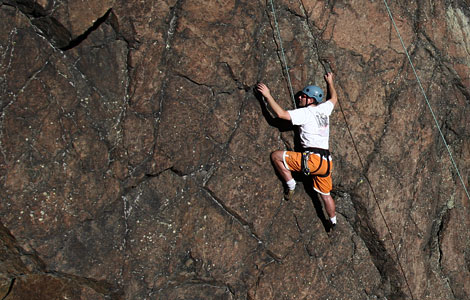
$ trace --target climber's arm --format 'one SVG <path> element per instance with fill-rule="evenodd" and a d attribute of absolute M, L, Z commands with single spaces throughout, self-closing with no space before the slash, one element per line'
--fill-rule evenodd
<path fill-rule="evenodd" d="M 274 99 L 270 93 L 270 91 L 268 87 L 264 84 L 260 82 L 257 86 L 258 91 L 263 95 L 268 103 L 268 104 L 274 112 L 278 118 L 286 120 L 291 120 L 290 114 L 279 105 Z"/>
<path fill-rule="evenodd" d="M 325 75 L 325 80 L 327 81 L 328 85 L 329 92 L 330 94 L 330 98 L 327 100 L 332 102 L 335 107 L 338 101 L 337 94 L 334 84 L 333 79 L 333 74 L 330 72 Z"/>

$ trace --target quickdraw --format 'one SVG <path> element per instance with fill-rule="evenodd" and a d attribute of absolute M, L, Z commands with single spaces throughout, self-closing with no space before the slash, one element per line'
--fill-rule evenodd
<path fill-rule="evenodd" d="M 315 148 L 306 148 L 302 153 L 302 159 L 301 164 L 302 172 L 307 176 L 314 175 L 320 177 L 326 177 L 330 175 L 330 166 L 331 168 L 330 154 L 329 150 L 325 149 Z M 308 163 L 311 154 L 316 154 L 320 155 L 320 161 L 319 165 L 316 170 L 312 171 L 309 170 Z M 322 165 L 324 158 L 325 158 L 328 164 L 326 173 L 324 174 L 314 174 L 319 171 L 322 166 Z"/>

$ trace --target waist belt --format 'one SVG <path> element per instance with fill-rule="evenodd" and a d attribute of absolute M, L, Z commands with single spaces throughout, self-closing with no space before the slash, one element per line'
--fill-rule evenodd
<path fill-rule="evenodd" d="M 301 164 L 302 168 L 302 172 L 307 176 L 314 175 L 320 177 L 326 177 L 330 175 L 330 164 L 331 166 L 330 158 L 330 154 L 329 150 L 325 149 L 315 148 L 305 148 L 302 152 L 302 160 Z M 320 157 L 320 161 L 319 165 L 317 169 L 311 172 L 308 166 L 308 161 L 311 154 L 318 154 Z M 328 165 L 325 174 L 312 174 L 317 172 L 321 168 L 323 161 L 325 157 Z"/>

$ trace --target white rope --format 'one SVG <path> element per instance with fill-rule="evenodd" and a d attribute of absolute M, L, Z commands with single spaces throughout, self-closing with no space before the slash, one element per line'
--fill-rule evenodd
<path fill-rule="evenodd" d="M 294 108 L 297 108 L 294 95 L 290 77 L 287 62 L 287 60 L 284 53 L 284 48 L 283 48 L 281 36 L 278 23 L 277 21 L 273 0 L 270 0 L 270 2 L 272 10 L 273 18 L 275 26 L 279 41 L 279 46 L 281 51 L 281 55 L 285 69 L 285 71 L 288 82 L 290 94 L 294 105 Z"/>
<path fill-rule="evenodd" d="M 431 106 L 417 73 L 406 48 L 400 33 L 395 22 L 389 7 L 386 0 L 383 0 L 390 18 L 396 31 L 409 62 L 416 78 L 421 91 L 423 95 L 434 120 L 436 126 L 445 145 L 453 166 L 454 167 L 462 185 L 467 197 L 470 201 L 470 196 L 460 172 L 456 163 L 454 159 L 450 148 L 439 125 L 438 121 Z"/>

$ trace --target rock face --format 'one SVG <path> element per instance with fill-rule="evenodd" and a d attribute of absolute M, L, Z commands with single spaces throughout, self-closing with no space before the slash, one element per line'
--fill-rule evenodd
<path fill-rule="evenodd" d="M 390 9 L 448 146 L 443 141 L 382 1 L 273 1 L 294 92 L 313 82 L 325 88 L 323 64 L 326 58 L 332 66 L 340 102 L 331 119 L 332 127 L 330 145 L 334 158 L 334 188 L 339 224 L 333 232 L 326 231 L 324 211 L 308 180 L 300 177 L 295 199 L 286 203 L 282 198 L 282 186 L 271 165 L 269 155 L 272 150 L 295 148 L 296 137 L 290 126 L 273 118 L 252 89 L 257 82 L 264 81 L 283 107 L 293 109 L 270 1 L 226 0 L 90 1 L 0 0 L 0 192 L 0 298 L 5 299 L 414 299 L 470 299 L 470 201 L 462 184 L 469 187 L 470 147 L 470 4 L 469 0 L 440 1 L 390 1 Z M 460 173 L 453 167 L 448 148 Z"/>

